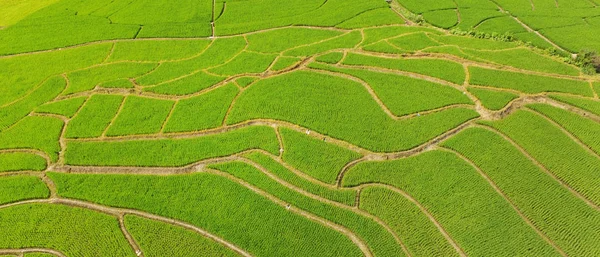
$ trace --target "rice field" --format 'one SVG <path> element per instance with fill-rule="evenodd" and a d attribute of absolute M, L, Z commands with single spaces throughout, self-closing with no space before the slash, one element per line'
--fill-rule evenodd
<path fill-rule="evenodd" d="M 244 1 L 88 0 L 0 1 L 0 256 L 50 257 L 125 256 L 376 256 L 499 256 L 600 256 L 600 76 L 593 73 L 594 57 L 584 60 L 580 50 L 600 50 L 597 0 L 555 1 L 381 0 L 248 0 Z"/>

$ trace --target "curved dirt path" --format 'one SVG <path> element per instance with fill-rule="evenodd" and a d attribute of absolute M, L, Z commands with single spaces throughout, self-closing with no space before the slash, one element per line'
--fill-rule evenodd
<path fill-rule="evenodd" d="M 59 251 L 53 249 L 47 248 L 42 248 L 35 247 L 31 248 L 11 249 L 0 249 L 0 254 L 3 255 L 10 255 L 23 256 L 24 254 L 31 253 L 43 253 L 53 255 L 59 257 L 67 257 L 66 255 Z"/>

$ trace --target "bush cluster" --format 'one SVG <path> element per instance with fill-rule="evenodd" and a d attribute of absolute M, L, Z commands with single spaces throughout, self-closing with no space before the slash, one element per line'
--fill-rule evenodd
<path fill-rule="evenodd" d="M 479 31 L 472 30 L 465 31 L 458 28 L 455 28 L 449 31 L 454 35 L 467 36 L 483 39 L 490 39 L 498 41 L 509 42 L 515 41 L 514 37 L 511 33 L 507 32 L 503 34 L 497 33 L 496 32 L 492 33 L 487 33 Z"/>

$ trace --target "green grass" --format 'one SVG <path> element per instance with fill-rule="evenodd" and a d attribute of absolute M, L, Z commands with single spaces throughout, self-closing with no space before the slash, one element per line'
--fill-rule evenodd
<path fill-rule="evenodd" d="M 327 30 L 304 28 L 284 28 L 250 35 L 247 37 L 249 43 L 248 50 L 266 53 L 278 53 L 292 48 L 325 40 L 341 35 L 343 32 Z"/>
<path fill-rule="evenodd" d="M 339 173 L 346 164 L 362 156 L 357 153 L 333 144 L 329 144 L 318 138 L 308 136 L 293 130 L 282 128 L 280 131 L 282 138 L 284 151 L 282 156 L 283 160 L 296 168 L 321 181 L 327 183 L 334 184 Z"/>
<path fill-rule="evenodd" d="M 216 169 L 226 172 L 251 184 L 287 202 L 293 206 L 308 211 L 323 218 L 330 220 L 351 230 L 366 243 L 375 256 L 404 256 L 399 246 L 391 235 L 379 225 L 368 218 L 356 214 L 350 211 L 329 205 L 300 194 L 278 183 L 250 165 L 239 162 L 221 164 L 213 165 L 210 167 Z"/>
<path fill-rule="evenodd" d="M 44 113 L 55 114 L 64 116 L 68 118 L 72 118 L 84 103 L 87 99 L 87 97 L 77 97 L 75 98 L 68 99 L 55 102 L 47 103 L 36 108 L 34 112 L 40 113 Z"/>
<path fill-rule="evenodd" d="M 119 63 L 115 64 L 108 64 L 67 74 L 70 82 L 70 83 L 66 90 L 62 94 L 71 94 L 91 90 L 102 83 L 122 78 L 133 78 L 147 73 L 158 66 L 154 64 L 124 63 Z"/>
<path fill-rule="evenodd" d="M 412 148 L 425 142 L 471 119 L 477 117 L 477 113 L 471 110 L 460 108 L 455 108 L 444 111 L 404 120 L 394 120 L 385 114 L 372 98 L 361 84 L 340 78 L 311 72 L 301 71 L 259 81 L 241 94 L 234 105 L 227 124 L 235 124 L 248 120 L 264 118 L 288 121 L 332 137 L 344 140 L 349 142 L 374 151 L 398 151 Z"/>
<path fill-rule="evenodd" d="M 65 163 L 72 165 L 118 166 L 151 166 L 170 167 L 187 165 L 201 160 L 229 155 L 251 149 L 262 149 L 275 154 L 279 151 L 279 147 L 274 130 L 269 127 L 249 127 L 218 134 L 187 138 L 177 139 L 136 140 L 132 141 L 74 141 L 68 142 L 65 157 Z"/>
<path fill-rule="evenodd" d="M 534 94 L 546 92 L 558 92 L 567 93 L 585 96 L 592 96 L 591 90 L 587 82 L 583 81 L 564 79 L 526 74 L 521 73 L 488 69 L 476 67 L 469 67 L 469 71 L 471 75 L 470 83 L 473 85 L 489 86 L 494 87 L 515 90 L 530 94 Z"/>
<path fill-rule="evenodd" d="M 590 112 L 597 115 L 600 115 L 600 101 L 588 98 L 574 97 L 570 96 L 558 95 L 550 95 L 551 98 L 557 101 L 565 103 L 579 108 Z"/>
<path fill-rule="evenodd" d="M 489 39 L 482 39 L 478 38 L 461 36 L 449 35 L 435 35 L 429 34 L 429 37 L 436 41 L 440 42 L 444 45 L 450 45 L 459 47 L 462 49 L 488 50 L 499 50 L 517 47 L 519 44 L 512 42 L 507 42 L 497 41 Z"/>
<path fill-rule="evenodd" d="M 259 79 L 260 78 L 256 77 L 247 76 L 245 77 L 241 77 L 235 80 L 236 83 L 241 87 L 246 87 L 248 86 Z"/>
<path fill-rule="evenodd" d="M 597 122 L 562 109 L 543 104 L 534 104 L 526 106 L 547 117 L 555 122 L 570 133 L 576 138 L 584 143 L 588 147 L 598 154 L 600 153 L 600 124 Z"/>
<path fill-rule="evenodd" d="M 279 178 L 287 182 L 312 194 L 318 195 L 324 198 L 351 206 L 355 205 L 356 190 L 351 190 L 336 188 L 334 189 L 323 186 L 306 179 L 294 173 L 270 157 L 262 153 L 252 152 L 244 155 L 244 157 L 263 167 Z"/>
<path fill-rule="evenodd" d="M 227 85 L 198 96 L 178 101 L 175 106 L 171 116 L 164 128 L 164 132 L 177 132 L 198 131 L 217 127 L 223 124 L 227 111 L 233 100 L 239 91 L 237 87 L 231 83 Z"/>
<path fill-rule="evenodd" d="M 27 176 L 17 175 L 19 176 L 5 176 L 0 178 L 0 191 L 3 192 L 0 196 L 0 204 L 4 204 L 16 202 L 25 200 L 34 199 L 40 199 L 49 197 L 50 193 L 48 189 L 39 177 Z"/>
<path fill-rule="evenodd" d="M 26 1 L 18 0 L 7 0 L 0 3 L 0 8 L 7 13 L 0 18 L 0 26 L 7 26 L 12 25 L 16 23 L 31 14 L 37 12 L 37 11 L 58 1 L 59 0 L 24 0 Z"/>
<path fill-rule="evenodd" d="M 188 256 L 192 253 L 210 257 L 238 256 L 235 252 L 218 243 L 195 232 L 179 227 L 161 222 L 148 219 L 137 216 L 125 215 L 125 224 L 128 230 L 139 245 L 144 256 L 153 257 L 169 256 L 173 257 L 182 256 L 180 257 Z"/>
<path fill-rule="evenodd" d="M 378 97 L 394 115 L 399 116 L 421 112 L 457 104 L 473 104 L 469 98 L 458 90 L 452 87 L 410 77 L 392 74 L 375 72 L 365 70 L 353 69 L 342 69 L 324 66 L 322 68 L 337 72 L 344 73 L 358 78 L 366 82 L 373 90 Z"/>
<path fill-rule="evenodd" d="M 405 35 L 399 37 L 393 38 L 388 40 L 388 42 L 395 46 L 404 50 L 410 51 L 412 52 L 424 49 L 425 48 L 433 46 L 437 46 L 440 45 L 428 37 L 426 33 L 422 32 L 423 33 L 416 33 Z"/>
<path fill-rule="evenodd" d="M 66 82 L 62 77 L 56 76 L 50 78 L 42 83 L 39 87 L 34 89 L 28 94 L 11 104 L 0 108 L 0 131 L 1 131 L 14 124 L 18 121 L 26 116 L 36 108 L 44 103 L 53 99 L 60 94 L 60 92 L 66 87 Z"/>
<path fill-rule="evenodd" d="M 345 21 L 335 26 L 341 28 L 349 29 L 356 28 L 360 28 L 385 25 L 404 24 L 404 21 L 395 13 L 384 7 L 372 10 L 367 11 L 351 19 Z"/>
<path fill-rule="evenodd" d="M 407 246 L 408 250 L 415 256 L 458 256 L 457 252 L 443 236 L 435 225 L 421 211 L 416 205 L 397 193 L 385 188 L 373 186 L 364 188 L 360 194 L 360 208 L 382 219 L 400 237 Z"/>
<path fill-rule="evenodd" d="M 149 92 L 168 95 L 187 95 L 196 93 L 215 85 L 225 80 L 225 77 L 212 75 L 208 74 L 204 72 L 200 72 L 172 81 L 152 87 L 148 87 L 143 89 L 144 91 Z"/>
<path fill-rule="evenodd" d="M 69 123 L 66 130 L 65 135 L 68 138 L 88 138 L 101 136 L 117 113 L 124 100 L 124 96 L 112 95 L 92 95 L 81 109 Z"/>
<path fill-rule="evenodd" d="M 545 173 L 516 148 L 497 134 L 481 128 L 472 128 L 463 132 L 444 143 L 444 146 L 449 147 L 461 153 L 478 165 L 531 221 L 548 237 L 570 256 L 592 256 L 597 255 L 600 248 L 593 246 L 599 243 L 600 231 L 594 228 L 600 225 L 600 214 L 572 194 L 557 181 Z M 590 246 L 591 247 L 577 247 L 578 244 Z"/>
<path fill-rule="evenodd" d="M 116 79 L 118 80 L 114 80 L 101 83 L 97 86 L 100 88 L 120 88 L 127 89 L 134 88 L 134 84 L 128 79 Z"/>
<path fill-rule="evenodd" d="M 316 60 L 317 61 L 326 63 L 335 64 L 341 61 L 344 56 L 344 53 L 340 52 L 330 52 L 332 53 L 325 54 L 317 57 Z"/>
<path fill-rule="evenodd" d="M 212 73 L 222 75 L 226 75 L 230 76 L 240 74 L 261 73 L 267 70 L 271 64 L 275 59 L 276 55 L 272 54 L 264 54 L 249 52 L 242 52 L 242 53 L 229 62 L 223 65 L 209 70 Z"/>
<path fill-rule="evenodd" d="M 461 64 L 451 61 L 432 59 L 400 59 L 384 58 L 358 54 L 349 53 L 342 63 L 346 65 L 363 66 L 381 67 L 380 68 L 410 72 L 421 74 L 438 78 L 457 84 L 463 84 L 466 76 Z"/>
<path fill-rule="evenodd" d="M 574 76 L 578 76 L 580 72 L 579 69 L 574 66 L 567 64 L 561 60 L 557 60 L 551 57 L 542 55 L 525 48 L 520 48 L 516 49 L 499 51 L 480 51 L 464 49 L 463 51 L 468 54 L 476 57 L 496 63 L 511 66 L 517 68 L 548 73 L 569 75 Z"/>
<path fill-rule="evenodd" d="M 396 47 L 385 41 L 379 41 L 379 42 L 367 45 L 367 46 L 362 47 L 363 50 L 373 52 L 380 53 L 399 54 L 403 54 L 408 52 L 410 51 L 402 50 Z"/>
<path fill-rule="evenodd" d="M 557 253 L 527 225 L 501 196 L 497 194 L 487 182 L 468 164 L 451 153 L 440 151 L 431 151 L 416 156 L 398 160 L 379 162 L 365 162 L 352 167 L 346 174 L 343 181 L 343 186 L 352 186 L 368 183 L 382 183 L 394 186 L 406 192 L 423 205 L 441 224 L 453 239 L 459 244 L 466 254 L 479 256 L 483 255 L 498 256 L 510 255 L 547 256 L 557 255 Z"/>
<path fill-rule="evenodd" d="M 159 133 L 162 127 L 173 107 L 174 102 L 169 100 L 163 100 L 133 96 L 128 96 L 123 103 L 120 111 L 117 115 L 112 123 L 108 128 L 106 132 L 106 136 L 117 136 Z"/>
<path fill-rule="evenodd" d="M 596 204 L 600 204 L 600 191 L 597 190 L 600 184 L 600 179 L 596 174 L 597 167 L 600 167 L 600 159 L 588 152 L 551 123 L 540 116 L 528 111 L 518 111 L 505 119 L 485 124 L 492 126 L 505 134 L 519 145 L 546 168 L 569 186 L 583 195 Z"/>
<path fill-rule="evenodd" d="M 60 150 L 59 139 L 64 123 L 58 119 L 50 117 L 41 117 L 36 116 L 32 117 L 27 117 L 21 120 L 9 129 L 0 132 L 0 149 L 35 149 L 46 153 L 51 161 L 55 162 L 58 158 L 58 154 Z"/>
<path fill-rule="evenodd" d="M 26 95 L 32 89 L 49 77 L 76 69 L 81 69 L 101 62 L 109 53 L 111 45 L 107 43 L 60 50 L 17 56 L 0 59 L 0 67 L 7 72 L 0 73 L 0 104 L 4 105 Z"/>
<path fill-rule="evenodd" d="M 422 27 L 404 26 L 391 26 L 387 27 L 383 27 L 373 28 L 364 29 L 365 38 L 361 45 L 366 45 L 370 44 L 389 38 L 395 37 L 404 34 L 416 32 L 426 32 L 435 34 L 439 34 L 440 32 L 434 29 L 426 28 Z"/>
<path fill-rule="evenodd" d="M 275 60 L 275 62 L 271 68 L 272 71 L 279 71 L 292 67 L 301 61 L 301 59 L 296 57 L 288 57 L 280 56 L 279 58 Z"/>
<path fill-rule="evenodd" d="M 355 256 L 360 254 L 359 250 L 343 235 L 316 222 L 291 212 L 246 188 L 223 177 L 205 173 L 169 176 L 93 175 L 75 175 L 53 173 L 49 174 L 57 184 L 59 195 L 71 198 L 83 199 L 106 205 L 137 209 L 167 217 L 185 221 L 240 247 L 255 256 L 289 256 L 293 255 L 306 256 L 322 255 L 329 256 Z"/>
<path fill-rule="evenodd" d="M 501 110 L 514 99 L 518 98 L 518 95 L 511 93 L 499 91 L 489 90 L 480 88 L 468 87 L 468 91 L 481 101 L 482 105 L 486 108 L 492 110 Z"/>
<path fill-rule="evenodd" d="M 191 59 L 181 61 L 164 63 L 162 64 L 152 72 L 136 79 L 139 84 L 143 86 L 155 85 L 182 77 L 183 76 L 192 74 L 204 69 L 216 66 L 224 63 L 232 58 L 243 50 L 246 45 L 246 41 L 241 37 L 218 39 L 212 42 L 206 50 L 205 50 L 199 55 Z"/>
<path fill-rule="evenodd" d="M 458 16 L 459 15 L 456 10 L 449 9 L 447 10 L 443 10 L 431 11 L 423 13 L 423 18 L 428 22 L 434 26 L 446 29 L 453 27 L 459 23 Z"/>
<path fill-rule="evenodd" d="M 207 40 L 154 40 L 150 41 L 125 41 L 115 43 L 113 51 L 108 61 L 112 62 L 117 61 L 172 61 L 191 57 L 207 48 L 210 42 Z"/>
<path fill-rule="evenodd" d="M 41 171 L 46 169 L 47 165 L 47 161 L 43 158 L 35 154 L 22 152 L 10 152 L 8 153 L 0 153 L 0 172 L 13 171 Z"/>
<path fill-rule="evenodd" d="M 0 249 L 14 249 L 34 247 L 49 248 L 59 251 L 68 256 L 135 256 L 133 250 L 121 232 L 117 219 L 111 216 L 85 209 L 60 205 L 44 204 L 29 204 L 0 209 L 0 231 Z"/>
<path fill-rule="evenodd" d="M 352 48 L 358 44 L 362 41 L 362 37 L 360 31 L 353 31 L 337 37 L 321 42 L 297 48 L 283 52 L 283 55 L 288 56 L 310 56 L 319 53 L 331 50 L 347 48 Z"/>

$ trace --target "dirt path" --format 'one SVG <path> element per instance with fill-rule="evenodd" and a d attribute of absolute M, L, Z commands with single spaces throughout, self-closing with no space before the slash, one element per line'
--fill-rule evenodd
<path fill-rule="evenodd" d="M 23 256 L 24 254 L 31 253 L 43 253 L 52 255 L 60 257 L 66 257 L 66 255 L 59 251 L 53 249 L 47 248 L 39 248 L 35 247 L 37 248 L 31 248 L 11 249 L 0 249 L 0 254 L 3 255 L 10 255 Z"/>
<path fill-rule="evenodd" d="M 536 227 L 526 215 L 521 212 L 521 211 L 507 195 L 496 185 L 494 181 L 473 162 L 467 158 L 463 155 L 451 149 L 445 148 L 439 148 L 443 151 L 446 151 L 454 154 L 461 159 L 473 167 L 489 184 L 496 192 L 500 197 L 502 197 L 521 218 L 525 223 L 529 226 L 545 241 L 550 245 L 560 254 L 565 257 L 569 256 L 540 230 Z"/>

